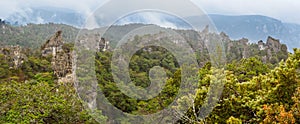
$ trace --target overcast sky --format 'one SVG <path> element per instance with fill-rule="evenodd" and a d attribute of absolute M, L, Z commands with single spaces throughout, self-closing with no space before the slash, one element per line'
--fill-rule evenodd
<path fill-rule="evenodd" d="M 211 14 L 240 15 L 247 15 L 251 14 L 252 15 L 256 14 L 263 15 L 275 18 L 280 20 L 284 22 L 288 22 L 300 24 L 300 0 L 190 0 L 192 1 L 203 10 L 208 13 Z M 5 18 L 16 11 L 20 11 L 25 8 L 32 7 L 49 7 L 47 6 L 66 8 L 75 10 L 84 14 L 90 14 L 95 9 L 107 0 L 0 0 L 0 18 Z"/>

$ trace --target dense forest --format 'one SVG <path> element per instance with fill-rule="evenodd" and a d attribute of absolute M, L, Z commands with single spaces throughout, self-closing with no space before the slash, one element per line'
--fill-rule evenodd
<path fill-rule="evenodd" d="M 227 38 L 225 43 L 227 64 L 221 68 L 214 66 L 208 59 L 205 50 L 197 51 L 197 60 L 201 68 L 194 68 L 197 72 L 194 83 L 197 87 L 194 94 L 188 94 L 195 99 L 191 101 L 186 96 L 179 98 L 178 103 L 174 108 L 180 108 L 186 104 L 193 104 L 186 113 L 173 113 L 178 116 L 178 120 L 167 120 L 168 123 L 189 123 L 193 124 L 218 123 L 238 124 L 243 123 L 282 123 L 286 124 L 293 123 L 300 123 L 300 49 L 295 48 L 293 53 L 288 53 L 286 45 L 282 44 L 277 44 L 278 48 L 264 43 L 265 49 L 261 49 L 259 44 L 249 44 L 247 40 L 243 39 L 238 41 L 230 40 L 225 35 L 223 39 Z M 73 82 L 59 82 L 60 77 L 55 73 L 60 69 L 54 68 L 53 62 L 59 61 L 52 55 L 44 55 L 42 48 L 37 50 L 46 43 L 57 40 L 63 40 L 64 42 L 61 47 L 63 54 L 71 52 L 74 48 L 73 38 L 77 29 L 75 28 L 53 24 L 39 25 L 32 24 L 22 27 L 13 27 L 2 23 L 0 43 L 8 47 L 1 47 L 0 52 L 0 123 L 128 123 L 133 122 L 127 118 L 120 118 L 112 121 L 107 112 L 98 111 L 90 112 L 89 109 L 85 109 L 86 103 L 81 100 L 78 96 Z M 95 53 L 95 57 L 96 77 L 98 81 L 98 86 L 111 104 L 124 112 L 137 115 L 145 115 L 155 113 L 169 106 L 175 99 L 179 90 L 182 76 L 181 73 L 182 69 L 179 65 L 174 56 L 166 48 L 152 46 L 144 48 L 136 52 L 130 60 L 129 68 L 132 81 L 137 86 L 145 88 L 149 86 L 150 81 L 148 74 L 151 68 L 155 66 L 160 66 L 165 69 L 167 77 L 165 85 L 161 92 L 158 96 L 148 100 L 138 100 L 127 96 L 119 90 L 113 78 L 111 66 L 113 50 L 99 51 Z M 220 98 L 210 114 L 204 118 L 201 115 L 201 107 L 206 106 L 207 94 L 216 89 L 210 89 L 210 85 L 220 76 L 217 72 L 223 70 L 225 78 L 221 78 L 224 84 L 222 93 Z M 190 36 L 193 31 L 176 30 L 188 38 L 191 44 L 196 43 L 196 39 Z M 134 40 L 142 40 L 148 37 L 154 37 L 154 35 L 148 35 L 146 36 L 136 36 Z M 55 30 L 62 30 L 62 34 L 58 33 L 55 34 Z M 270 42 L 276 41 L 276 39 L 269 37 Z M 8 45 L 19 45 L 22 47 L 10 46 Z M 44 32 L 46 26 L 49 30 Z M 125 30 L 126 26 L 119 29 Z M 112 36 L 106 39 L 113 39 Z M 226 34 L 220 33 L 221 36 Z"/>

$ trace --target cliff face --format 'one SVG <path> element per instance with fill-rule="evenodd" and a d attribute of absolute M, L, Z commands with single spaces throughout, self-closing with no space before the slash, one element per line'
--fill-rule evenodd
<path fill-rule="evenodd" d="M 54 74 L 59 80 L 60 83 L 62 81 L 67 82 L 72 81 L 72 77 L 71 79 L 70 76 L 72 73 L 72 51 L 64 46 L 64 43 L 62 39 L 62 33 L 63 32 L 59 31 L 57 33 L 48 40 L 47 41 L 41 48 L 42 54 L 43 57 L 51 55 L 52 56 L 51 65 L 53 69 L 54 73 Z M 69 81 L 64 78 L 68 77 Z"/>
<path fill-rule="evenodd" d="M 54 72 L 54 75 L 59 79 L 58 82 L 73 82 L 73 72 L 72 68 L 74 63 L 73 62 L 73 58 L 75 58 L 75 55 L 71 48 L 64 43 L 62 36 L 62 31 L 57 31 L 50 39 L 46 41 L 46 42 L 41 48 L 41 52 L 42 56 L 46 57 L 48 56 L 52 56 L 51 63 L 52 68 Z M 109 42 L 103 38 L 100 37 L 100 34 L 96 34 L 90 33 L 92 34 L 87 34 L 80 37 L 79 39 L 83 39 L 78 43 L 82 43 L 83 47 L 86 48 L 95 48 L 98 52 L 102 52 L 110 49 Z M 95 43 L 98 45 L 93 45 L 91 44 Z"/>

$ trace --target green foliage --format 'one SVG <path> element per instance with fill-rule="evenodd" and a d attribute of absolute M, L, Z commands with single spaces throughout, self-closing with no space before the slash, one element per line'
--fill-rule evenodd
<path fill-rule="evenodd" d="M 257 44 L 251 44 L 248 49 L 250 58 L 243 58 L 243 46 L 233 42 L 234 47 L 226 51 L 228 64 L 223 68 L 214 67 L 209 61 L 211 59 L 220 60 L 220 58 L 210 58 L 207 48 L 200 48 L 201 44 L 198 44 L 197 36 L 196 32 L 190 31 L 176 31 L 185 37 L 189 44 L 192 44 L 196 53 L 198 63 L 203 67 L 198 70 L 198 75 L 190 78 L 190 80 L 196 80 L 194 84 L 199 87 L 195 89 L 195 94 L 189 94 L 180 98 L 176 101 L 178 104 L 172 107 L 180 109 L 188 105 L 192 105 L 186 113 L 179 113 L 182 115 L 177 123 L 227 123 L 231 124 L 250 123 L 300 123 L 300 49 L 295 49 L 294 53 L 287 58 L 286 53 L 286 46 L 281 47 L 282 51 L 277 52 L 271 51 L 272 56 L 267 56 L 266 61 L 262 58 L 268 55 L 268 50 L 259 50 Z M 41 58 L 40 51 L 36 50 L 25 50 L 24 53 L 27 57 L 26 61 L 18 68 L 12 68 L 11 57 L 0 53 L 0 123 L 97 123 L 92 117 L 95 117 L 103 123 L 111 121 L 100 111 L 91 112 L 84 108 L 82 101 L 77 96 L 72 84 L 58 84 L 53 72 L 51 65 L 51 56 Z M 174 56 L 163 47 L 145 47 L 137 52 L 130 58 L 129 71 L 132 80 L 135 85 L 145 88 L 150 85 L 149 72 L 152 67 L 157 66 L 163 67 L 166 72 L 167 78 L 163 89 L 159 95 L 149 100 L 139 100 L 129 97 L 120 91 L 115 82 L 112 75 L 111 64 L 112 51 L 97 52 L 95 58 L 82 58 L 88 65 L 81 65 L 82 70 L 77 70 L 83 72 L 78 74 L 87 75 L 87 81 L 95 73 L 98 80 L 98 85 L 110 103 L 124 112 L 139 115 L 146 115 L 155 113 L 169 106 L 175 99 L 178 94 L 182 77 L 181 72 L 182 71 Z M 14 27 L 6 25 L 6 29 L 0 29 L 6 33 L 0 35 L 0 41 L 7 45 L 12 45 L 17 44 L 24 46 L 36 48 L 58 28 L 64 30 L 64 39 L 67 41 L 73 41 L 77 29 L 68 26 L 51 24 L 43 25 L 39 25 L 29 24 L 28 26 Z M 217 97 L 207 98 L 207 95 L 223 91 L 215 107 L 208 117 L 202 117 L 203 113 L 202 107 L 213 108 L 208 104 L 204 104 L 209 100 L 217 100 Z M 71 42 L 63 45 L 63 51 L 68 52 L 74 50 L 74 46 Z M 89 68 L 91 64 L 95 64 L 96 68 L 95 72 L 85 73 L 83 68 Z M 114 26 L 110 31 L 120 33 L 128 31 L 127 27 L 120 30 Z M 133 40 L 137 41 L 153 37 L 151 35 L 147 35 L 143 37 L 135 36 Z M 113 122 L 130 122 L 130 119 L 119 118 Z M 118 41 L 119 37 L 113 37 L 113 35 L 105 34 L 113 41 Z M 80 54 L 94 54 L 90 51 L 84 51 Z M 224 87 L 217 87 L 217 83 L 224 83 Z M 135 28 L 142 25 L 134 25 Z M 126 44 L 128 45 L 135 46 L 135 44 Z M 104 113 L 105 114 L 115 114 L 113 113 Z M 211 85 L 216 87 L 210 88 Z"/>
<path fill-rule="evenodd" d="M 1 54 L 0 55 L 0 79 L 4 80 L 10 77 L 12 72 L 11 71 L 9 68 L 9 64 L 8 59 L 5 55 Z"/>
<path fill-rule="evenodd" d="M 82 107 L 82 104 L 78 98 L 73 87 L 69 84 L 63 85 L 55 85 L 51 86 L 48 82 L 41 82 L 29 81 L 22 83 L 13 81 L 11 82 L 4 82 L 0 84 L 0 92 L 1 97 L 0 102 L 1 106 L 0 107 L 1 111 L 0 115 L 0 122 L 3 123 L 71 123 L 96 123 L 88 114 L 89 112 Z M 106 117 L 101 117 L 104 119 Z"/>
<path fill-rule="evenodd" d="M 240 119 L 236 118 L 235 119 L 232 115 L 226 122 L 228 124 L 242 124 L 242 121 Z"/>
<path fill-rule="evenodd" d="M 25 26 L 19 26 L 15 27 L 10 25 L 4 25 L 5 28 L 0 28 L 0 36 L 0 40 L 3 45 L 19 45 L 24 47 L 37 49 L 38 48 L 45 42 L 47 38 L 48 38 L 58 30 L 62 30 L 64 32 L 63 34 L 64 40 L 68 42 L 72 42 L 75 41 L 76 36 L 79 30 L 80 29 L 74 28 L 74 27 L 62 24 L 53 24 L 49 23 L 51 24 L 29 24 Z"/>
<path fill-rule="evenodd" d="M 265 65 L 255 58 L 243 59 L 239 61 L 228 64 L 228 71 L 225 71 L 226 75 L 226 79 L 222 95 L 217 105 L 206 119 L 198 120 L 201 114 L 199 108 L 205 105 L 205 100 L 209 91 L 208 87 L 214 79 L 218 75 L 212 74 L 216 69 L 210 67 L 209 63 L 199 70 L 199 82 L 200 86 L 197 90 L 196 98 L 193 106 L 196 108 L 190 108 L 188 112 L 181 118 L 180 123 L 275 123 L 299 123 L 299 94 L 300 82 L 299 78 L 300 74 L 299 68 L 300 62 L 300 50 L 296 49 L 295 50 L 294 54 L 289 56 L 286 62 L 281 62 L 278 67 L 271 70 Z M 245 76 L 240 77 L 240 72 L 245 72 Z"/>
<path fill-rule="evenodd" d="M 46 72 L 44 73 L 39 73 L 37 74 L 32 78 L 38 82 L 46 82 L 50 84 L 54 84 L 54 80 L 53 73 Z"/>
<path fill-rule="evenodd" d="M 157 65 L 161 65 L 166 68 L 167 73 L 169 73 L 168 77 L 170 77 L 166 82 L 166 84 L 163 89 L 159 96 L 149 100 L 138 100 L 129 97 L 122 93 L 118 88 L 112 77 L 111 70 L 110 71 L 111 53 L 109 52 L 105 52 L 97 53 L 96 60 L 95 65 L 96 63 L 96 72 L 99 85 L 103 92 L 110 102 L 112 104 L 123 111 L 130 113 L 139 114 L 147 114 L 154 113 L 167 107 L 173 100 L 176 96 L 180 83 L 180 70 L 175 70 L 176 63 L 173 63 L 174 58 L 167 52 L 163 52 L 166 50 L 159 48 L 151 47 L 154 52 L 152 53 L 146 51 L 146 52 L 142 50 L 137 52 L 131 59 L 130 66 L 130 74 L 133 78 L 132 79 L 138 87 L 138 85 L 145 87 L 148 87 L 150 81 L 148 78 L 149 67 L 150 68 Z M 165 61 L 171 61 L 169 62 L 164 62 Z"/>
<path fill-rule="evenodd" d="M 233 61 L 233 62 L 228 64 L 226 69 L 235 73 L 233 74 L 238 77 L 239 82 L 245 82 L 250 80 L 255 76 L 263 75 L 267 73 L 270 70 L 271 66 L 272 65 L 266 64 L 265 64 L 260 60 L 258 58 L 252 57 L 251 58 L 243 59 L 237 62 L 238 61 Z"/>

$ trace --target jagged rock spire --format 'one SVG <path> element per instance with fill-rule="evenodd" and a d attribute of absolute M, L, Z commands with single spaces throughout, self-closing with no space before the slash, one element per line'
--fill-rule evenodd
<path fill-rule="evenodd" d="M 69 77 L 72 73 L 72 51 L 64 50 L 63 46 L 64 44 L 63 40 L 62 39 L 62 31 L 57 31 L 54 36 L 53 36 L 48 40 L 46 42 L 41 48 L 42 50 L 42 56 L 47 56 L 52 55 L 51 65 L 54 72 L 54 75 L 60 80 L 64 80 L 65 84 L 66 83 L 64 79 Z M 59 80 L 58 82 L 60 82 Z"/>
<path fill-rule="evenodd" d="M 42 56 L 47 56 L 51 54 L 53 55 L 51 56 L 55 56 L 55 55 L 57 52 L 62 50 L 62 46 L 64 43 L 62 39 L 62 31 L 57 31 L 54 36 L 52 36 L 49 40 L 48 39 L 44 45 L 43 44 L 41 48 L 42 52 Z"/>

